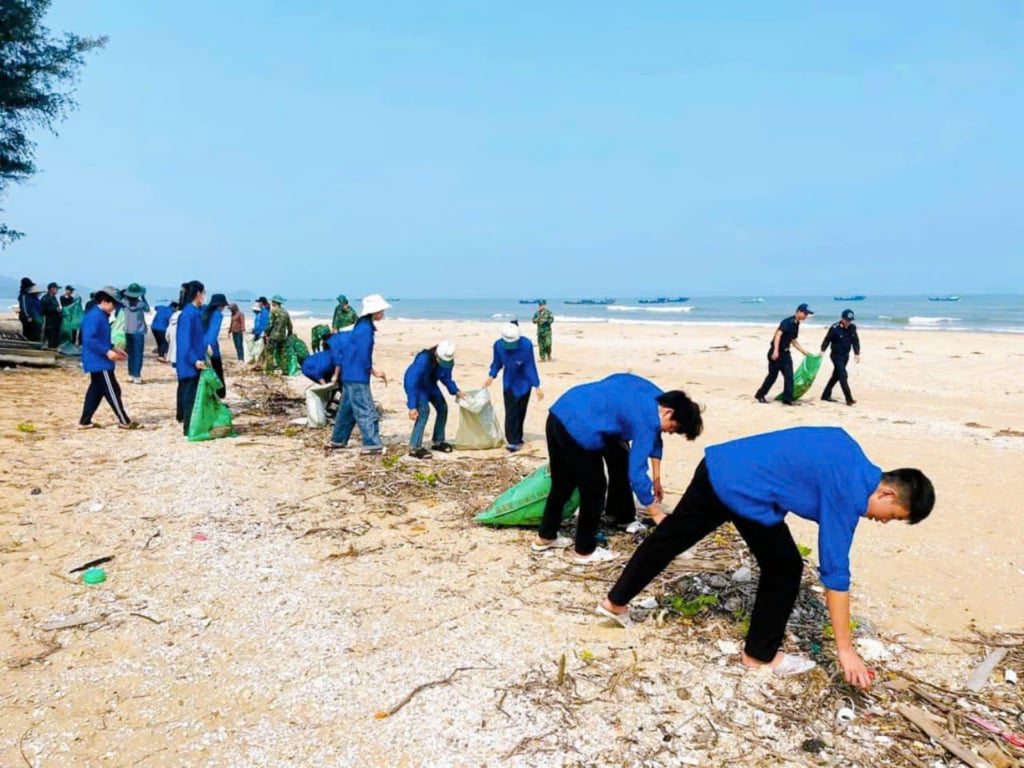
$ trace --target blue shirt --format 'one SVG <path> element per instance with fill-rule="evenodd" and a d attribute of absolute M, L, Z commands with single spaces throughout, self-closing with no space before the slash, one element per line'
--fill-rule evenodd
<path fill-rule="evenodd" d="M 559 420 L 576 442 L 589 451 L 603 451 L 607 440 L 631 441 L 629 457 L 629 476 L 631 487 L 642 504 L 648 506 L 654 502 L 653 484 L 647 473 L 648 458 L 662 458 L 662 443 L 660 415 L 656 398 L 664 392 L 651 382 L 633 374 L 615 374 L 600 381 L 581 385 L 571 388 L 557 400 L 550 410 Z"/>
<path fill-rule="evenodd" d="M 188 303 L 179 316 L 176 328 L 176 359 L 175 366 L 178 380 L 198 377 L 200 373 L 194 365 L 200 361 L 205 361 L 206 353 L 206 347 L 200 309 L 193 304 Z"/>
<path fill-rule="evenodd" d="M 223 314 L 222 309 L 218 308 L 213 310 L 209 314 L 208 323 L 204 332 L 204 345 L 210 348 L 211 357 L 221 357 L 219 345 L 219 336 L 222 325 Z"/>
<path fill-rule="evenodd" d="M 517 399 L 528 393 L 532 387 L 539 387 L 540 383 L 533 352 L 533 346 L 531 341 L 525 337 L 520 337 L 515 349 L 508 350 L 500 339 L 494 343 L 492 363 L 488 374 L 490 378 L 496 377 L 498 371 L 503 369 L 503 390 L 510 391 Z"/>
<path fill-rule="evenodd" d="M 81 359 L 83 370 L 87 373 L 115 370 L 115 363 L 105 356 L 113 347 L 111 338 L 111 329 L 109 316 L 97 305 L 85 313 L 80 330 L 81 336 Z"/>
<path fill-rule="evenodd" d="M 335 367 L 334 356 L 330 350 L 323 350 L 308 356 L 303 362 L 301 366 L 301 370 L 304 375 L 317 382 L 324 380 L 330 380 L 333 376 L 333 372 Z"/>
<path fill-rule="evenodd" d="M 253 332 L 255 338 L 261 337 L 266 331 L 269 325 L 270 312 L 269 308 L 263 307 L 256 315 Z"/>
<path fill-rule="evenodd" d="M 435 363 L 432 353 L 428 350 L 422 350 L 415 357 L 412 363 L 405 372 L 404 383 L 408 408 L 412 410 L 418 408 L 421 400 L 428 400 L 441 396 L 437 382 L 443 383 L 451 395 L 455 395 L 459 390 L 452 378 L 453 366 L 447 367 Z"/>
<path fill-rule="evenodd" d="M 780 524 L 788 511 L 819 524 L 819 568 L 822 583 L 831 590 L 848 591 L 850 586 L 849 553 L 855 529 L 881 479 L 881 470 L 867 459 L 860 447 L 843 429 L 831 427 L 798 427 L 739 439 L 706 448 L 705 459 L 712 487 L 723 502 L 739 516 L 769 526 Z"/>
<path fill-rule="evenodd" d="M 327 348 L 332 354 L 334 367 L 342 368 L 344 351 L 351 338 L 351 331 L 346 332 L 337 332 L 332 334 L 328 339 L 326 343 Z"/>
<path fill-rule="evenodd" d="M 370 315 L 359 318 L 351 332 L 347 334 L 350 338 L 343 344 L 342 353 L 342 382 L 369 384 L 372 366 L 372 356 L 374 344 L 375 327 Z"/>
<path fill-rule="evenodd" d="M 165 331 L 168 329 L 170 318 L 174 311 L 170 305 L 162 305 L 155 308 L 155 315 L 151 327 L 155 331 Z"/>

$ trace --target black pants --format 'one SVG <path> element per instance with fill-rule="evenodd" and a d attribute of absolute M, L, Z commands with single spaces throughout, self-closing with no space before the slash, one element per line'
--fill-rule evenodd
<path fill-rule="evenodd" d="M 505 432 L 506 440 L 509 445 L 521 445 L 524 441 L 523 432 L 530 395 L 530 391 L 518 398 L 509 390 L 503 390 L 505 413 Z"/>
<path fill-rule="evenodd" d="M 780 353 L 777 361 L 772 359 L 773 352 L 770 348 L 767 356 L 768 362 L 768 373 L 761 386 L 756 393 L 756 397 L 764 397 L 774 384 L 779 374 L 783 375 L 784 386 L 782 398 L 784 402 L 793 402 L 794 375 L 793 364 L 791 354 L 788 350 Z"/>
<path fill-rule="evenodd" d="M 842 390 L 848 404 L 854 401 L 848 382 L 847 366 L 849 358 L 848 356 L 832 356 L 833 370 L 832 374 L 823 392 L 823 397 L 830 399 L 834 386 L 838 383 Z"/>
<path fill-rule="evenodd" d="M 60 342 L 60 332 L 62 317 L 60 314 L 44 316 L 44 335 L 46 346 L 53 349 L 58 349 Z"/>
<path fill-rule="evenodd" d="M 608 487 L 605 508 L 605 518 L 613 525 L 625 526 L 636 520 L 636 508 L 629 479 L 629 444 L 619 440 L 607 440 L 603 454 L 608 477 Z"/>
<path fill-rule="evenodd" d="M 22 334 L 28 341 L 37 342 L 41 341 L 42 332 L 42 328 L 41 324 L 27 319 L 21 319 L 22 330 Z"/>
<path fill-rule="evenodd" d="M 179 379 L 177 391 L 177 410 L 176 417 L 177 421 L 183 424 L 183 433 L 187 438 L 188 435 L 191 417 L 197 394 L 198 389 L 199 377 L 195 376 L 187 379 Z"/>
<path fill-rule="evenodd" d="M 689 486 L 675 509 L 638 548 L 608 595 L 610 601 L 618 605 L 626 605 L 678 555 L 691 547 L 726 521 L 732 521 L 757 560 L 761 574 L 745 646 L 747 655 L 764 662 L 771 662 L 782 643 L 786 626 L 798 595 L 802 569 L 802 559 L 786 523 L 768 526 L 740 517 L 722 502 L 712 487 L 705 464 L 702 459 Z"/>
<path fill-rule="evenodd" d="M 121 390 L 113 370 L 90 373 L 90 384 L 86 392 L 80 424 L 89 425 L 101 401 L 106 399 L 121 424 L 128 425 L 130 421 L 123 404 L 121 397 Z"/>
<path fill-rule="evenodd" d="M 216 393 L 219 398 L 223 399 L 226 394 L 226 380 L 224 376 L 222 359 L 219 355 L 210 357 L 212 369 L 221 381 L 221 386 Z"/>
<path fill-rule="evenodd" d="M 592 553 L 597 546 L 596 535 L 605 501 L 606 483 L 602 451 L 586 450 L 571 436 L 558 418 L 549 413 L 546 423 L 546 435 L 552 486 L 547 499 L 539 532 L 539 538 L 551 540 L 556 538 L 562 521 L 562 510 L 576 488 L 580 490 L 580 505 L 575 542 L 577 554 L 586 555 Z"/>
<path fill-rule="evenodd" d="M 157 353 L 159 357 L 166 357 L 169 348 L 169 344 L 167 338 L 166 331 L 153 329 L 152 332 L 157 345 Z"/>

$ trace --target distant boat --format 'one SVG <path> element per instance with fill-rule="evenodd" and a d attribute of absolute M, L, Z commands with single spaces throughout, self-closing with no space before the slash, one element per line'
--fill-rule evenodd
<path fill-rule="evenodd" d="M 762 297 L 753 297 L 751 298 L 746 298 L 740 299 L 740 303 L 749 304 L 760 304 L 765 302 L 765 299 Z"/>
<path fill-rule="evenodd" d="M 957 295 L 951 295 L 947 296 L 940 296 L 928 297 L 928 301 L 954 302 L 959 301 L 961 297 Z"/>
<path fill-rule="evenodd" d="M 684 297 L 680 296 L 678 297 L 660 297 L 652 299 L 644 299 L 642 298 L 638 300 L 638 304 L 656 304 L 679 303 L 683 303 L 689 301 L 689 297 Z"/>
<path fill-rule="evenodd" d="M 615 303 L 615 298 L 604 298 L 600 299 L 586 298 L 582 299 L 565 300 L 564 303 L 568 305 L 610 305 Z"/>
<path fill-rule="evenodd" d="M 862 295 L 850 295 L 848 296 L 834 296 L 834 301 L 861 301 L 865 300 L 866 296 Z"/>
<path fill-rule="evenodd" d="M 517 302 L 520 304 L 527 304 L 531 305 L 540 303 L 540 299 L 521 299 Z"/>
<path fill-rule="evenodd" d="M 391 302 L 398 302 L 402 300 L 400 298 L 392 297 L 386 297 L 386 301 Z"/>

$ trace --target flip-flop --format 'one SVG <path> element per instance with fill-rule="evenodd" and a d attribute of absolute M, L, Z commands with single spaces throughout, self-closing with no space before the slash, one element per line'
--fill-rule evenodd
<path fill-rule="evenodd" d="M 98 425 L 92 423 L 87 424 L 79 424 L 77 429 L 81 430 L 98 429 Z"/>
<path fill-rule="evenodd" d="M 602 604 L 598 604 L 595 610 L 596 614 L 612 621 L 625 629 L 631 627 L 633 623 L 629 611 L 619 614 L 605 608 Z"/>
<path fill-rule="evenodd" d="M 143 428 L 143 425 L 137 422 L 131 422 L 127 424 L 118 423 L 118 428 L 129 430 L 138 430 Z"/>
<path fill-rule="evenodd" d="M 784 653 L 780 664 L 772 669 L 773 673 L 780 676 L 793 676 L 805 674 L 812 670 L 817 666 L 814 661 L 802 656 L 788 654 Z"/>
<path fill-rule="evenodd" d="M 535 541 L 531 543 L 530 548 L 532 552 L 539 553 L 555 549 L 566 549 L 573 545 L 573 540 L 562 536 L 559 536 L 554 540 L 544 544 L 539 544 Z"/>

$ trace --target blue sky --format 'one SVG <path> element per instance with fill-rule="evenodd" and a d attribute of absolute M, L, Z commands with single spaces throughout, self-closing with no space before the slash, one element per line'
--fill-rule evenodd
<path fill-rule="evenodd" d="M 108 48 L 90 57 L 77 92 L 80 108 L 59 129 L 59 138 L 39 133 L 38 176 L 0 201 L 8 223 L 29 235 L 0 255 L 0 274 L 66 282 L 175 284 L 194 277 L 219 288 L 308 296 L 378 292 L 413 297 L 637 294 L 737 295 L 1020 291 L 1024 276 L 1024 4 L 1016 2 L 793 3 L 379 2 L 236 0 L 126 3 L 122 0 L 55 0 L 48 23 L 53 30 L 110 35 Z"/>

